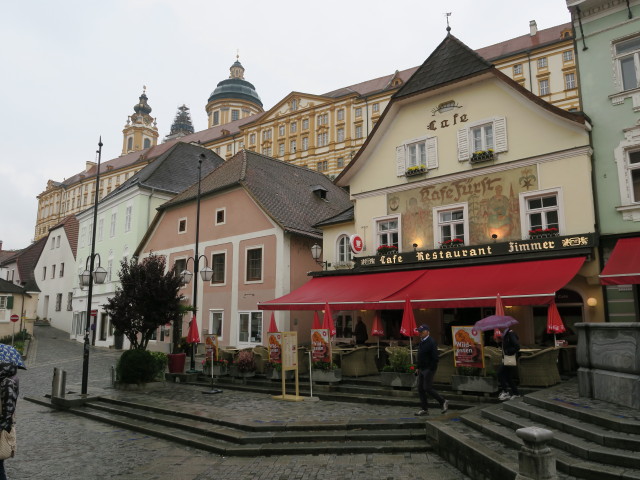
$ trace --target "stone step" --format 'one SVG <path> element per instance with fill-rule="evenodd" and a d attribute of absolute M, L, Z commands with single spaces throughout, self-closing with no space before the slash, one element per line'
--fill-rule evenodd
<path fill-rule="evenodd" d="M 538 406 L 525 397 L 524 402 L 516 401 L 504 402 L 503 407 L 507 411 L 528 419 L 537 424 L 544 424 L 548 429 L 567 433 L 606 447 L 625 450 L 640 451 L 640 435 L 629 433 L 621 433 L 617 430 L 613 430 L 566 415 L 566 409 L 560 409 L 556 412 Z"/>
<path fill-rule="evenodd" d="M 520 407 L 505 405 L 483 409 L 481 413 L 483 417 L 503 426 L 514 432 L 519 428 L 534 426 L 554 431 L 554 437 L 550 444 L 560 451 L 575 457 L 605 465 L 612 465 L 640 469 L 640 456 L 635 451 L 609 447 L 563 431 L 559 431 L 546 423 L 544 416 L 540 417 L 542 421 L 537 421 L 525 416 L 528 410 L 525 402 L 518 401 Z M 589 430 L 590 426 L 585 424 L 582 430 Z M 600 428 L 596 426 L 597 430 L 593 435 L 597 435 Z M 584 436 L 592 436 L 583 431 Z"/>
<path fill-rule="evenodd" d="M 290 429 L 284 430 L 276 425 L 255 426 L 253 431 L 245 430 L 217 424 L 211 418 L 195 419 L 193 415 L 178 414 L 174 411 L 156 412 L 144 412 L 141 408 L 108 402 L 88 402 L 84 407 L 69 408 L 67 412 L 87 418 L 143 433 L 222 455 L 233 456 L 254 456 L 320 454 L 394 453 L 413 452 L 424 452 L 430 449 L 425 439 L 423 423 L 413 422 L 417 428 L 391 429 L 365 429 L 366 424 L 351 424 L 342 429 L 324 430 L 298 429 Z M 46 400 L 40 399 L 37 403 L 46 404 Z"/>
<path fill-rule="evenodd" d="M 556 467 L 559 478 L 564 477 L 592 480 L 638 479 L 640 474 L 638 470 L 614 464 L 604 464 L 597 460 L 584 459 L 558 448 L 552 445 L 551 450 L 556 459 Z M 518 453 L 523 444 L 522 440 L 515 433 L 516 428 L 507 426 L 487 417 L 484 411 L 462 415 L 461 423 L 475 432 L 476 438 L 481 439 L 483 444 L 489 445 L 504 458 L 511 459 L 516 462 Z M 495 454 L 490 453 L 489 459 Z M 537 426 L 528 424 L 525 426 Z"/>
<path fill-rule="evenodd" d="M 640 418 L 637 411 L 623 406 L 616 406 L 615 411 L 612 413 L 610 403 L 599 410 L 594 409 L 592 405 L 599 402 L 593 401 L 587 404 L 579 398 L 575 398 L 572 402 L 553 397 L 549 398 L 547 395 L 535 392 L 526 396 L 526 403 L 537 406 L 545 410 L 559 413 L 566 416 L 586 423 L 595 425 L 618 432 L 640 435 Z"/>

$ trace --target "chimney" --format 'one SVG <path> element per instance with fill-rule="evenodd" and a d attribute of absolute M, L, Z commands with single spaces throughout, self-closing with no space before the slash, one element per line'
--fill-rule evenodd
<path fill-rule="evenodd" d="M 4 241 L 0 240 L 0 251 L 2 251 L 2 248 L 3 242 Z"/>
<path fill-rule="evenodd" d="M 537 33 L 537 24 L 535 20 L 531 20 L 530 23 L 530 36 L 535 36 Z"/>

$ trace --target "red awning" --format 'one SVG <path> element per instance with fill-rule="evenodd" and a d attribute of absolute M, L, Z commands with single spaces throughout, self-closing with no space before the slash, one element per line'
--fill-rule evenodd
<path fill-rule="evenodd" d="M 619 285 L 640 284 L 640 237 L 619 239 L 600 276 L 600 283 L 604 285 Z"/>
<path fill-rule="evenodd" d="M 497 293 L 501 296 L 505 305 L 538 305 L 549 304 L 554 300 L 556 291 L 564 287 L 577 273 L 584 261 L 585 257 L 576 257 L 525 262 L 381 273 L 324 277 L 314 278 L 298 289 L 285 296 L 257 305 L 261 310 L 321 310 L 327 301 L 333 310 L 378 309 L 402 309 L 405 299 L 410 298 L 413 308 L 443 308 L 495 306 Z"/>
<path fill-rule="evenodd" d="M 566 285 L 577 273 L 584 262 L 585 257 L 575 257 L 524 262 L 492 264 L 428 270 L 420 279 L 381 301 L 382 309 L 400 309 L 405 299 L 410 297 L 413 308 L 440 308 L 491 307 L 496 306 L 496 298 L 499 293 L 504 305 L 542 305 L 551 303 L 555 298 L 555 293 Z"/>
<path fill-rule="evenodd" d="M 326 302 L 335 310 L 375 309 L 377 304 L 381 299 L 391 295 L 410 284 L 423 275 L 425 271 L 406 271 L 402 272 L 388 272 L 372 274 L 319 277 L 314 278 L 296 290 L 282 297 L 258 304 L 258 308 L 262 310 L 323 310 Z"/>

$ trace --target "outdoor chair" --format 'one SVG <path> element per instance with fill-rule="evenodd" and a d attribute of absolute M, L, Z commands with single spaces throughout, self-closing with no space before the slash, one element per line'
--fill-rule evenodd
<path fill-rule="evenodd" d="M 260 345 L 253 348 L 254 357 L 254 361 L 256 365 L 256 374 L 262 374 L 266 373 L 266 367 L 269 360 L 269 352 L 267 348 L 261 345 Z"/>
<path fill-rule="evenodd" d="M 355 377 L 370 375 L 367 365 L 367 357 L 368 347 L 357 347 L 351 351 L 342 354 L 341 362 L 342 376 Z"/>
<path fill-rule="evenodd" d="M 453 375 L 456 375 L 456 370 L 454 364 L 453 349 L 449 349 L 439 353 L 438 367 L 434 376 L 433 382 L 439 384 L 451 384 Z"/>
<path fill-rule="evenodd" d="M 525 356 L 520 356 L 518 360 L 518 370 L 520 386 L 546 387 L 560 383 L 561 380 L 558 368 L 558 349 L 554 347 L 550 347 L 533 354 Z"/>
<path fill-rule="evenodd" d="M 378 355 L 378 346 L 367 346 L 366 359 L 365 361 L 366 365 L 366 371 L 365 375 L 376 375 L 380 372 L 377 365 Z"/>

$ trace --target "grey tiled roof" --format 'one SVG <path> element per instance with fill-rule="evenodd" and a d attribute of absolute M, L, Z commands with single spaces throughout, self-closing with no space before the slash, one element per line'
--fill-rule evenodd
<path fill-rule="evenodd" d="M 164 153 L 156 160 L 125 181 L 122 185 L 112 192 L 106 198 L 112 197 L 133 186 L 138 186 L 144 188 L 153 189 L 176 194 L 197 182 L 198 171 L 197 170 L 200 153 L 205 155 L 202 166 L 202 177 L 206 176 L 209 172 L 223 164 L 224 160 L 214 152 L 201 146 L 178 142 L 171 149 Z"/>
<path fill-rule="evenodd" d="M 25 290 L 20 286 L 6 280 L 2 279 L 0 279 L 0 293 L 16 293 L 20 294 L 25 293 Z"/>
<path fill-rule="evenodd" d="M 445 38 L 408 81 L 394 94 L 393 98 L 400 98 L 463 78 L 493 68 L 492 64 L 483 58 L 451 34 L 447 34 Z"/>
<path fill-rule="evenodd" d="M 251 151 L 243 150 L 230 159 L 203 179 L 201 183 L 201 197 L 212 195 L 234 187 L 243 187 L 268 215 L 286 231 L 317 237 L 321 236 L 321 231 L 313 226 L 318 222 L 335 215 L 352 206 L 346 191 L 336 185 L 327 177 L 319 172 L 280 161 Z M 193 185 L 159 208 L 163 210 L 186 202 L 194 201 L 197 195 L 197 185 Z M 313 192 L 318 185 L 326 190 L 326 199 L 321 198 Z"/>
<path fill-rule="evenodd" d="M 355 217 L 354 214 L 354 207 L 352 206 L 347 209 L 331 217 L 325 219 L 317 223 L 315 226 L 319 227 L 324 226 L 353 221 Z"/>

